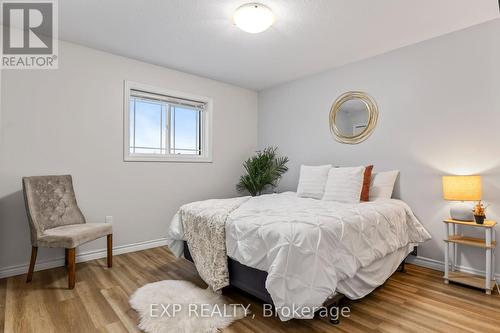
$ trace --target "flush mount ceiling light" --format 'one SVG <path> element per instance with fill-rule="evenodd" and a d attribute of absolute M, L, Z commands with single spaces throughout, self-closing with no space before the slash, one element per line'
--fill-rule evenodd
<path fill-rule="evenodd" d="M 242 30 L 249 33 L 259 33 L 264 31 L 268 29 L 274 22 L 274 15 L 270 8 L 258 3 L 249 3 L 243 5 L 236 10 L 233 16 L 233 20 L 236 25 Z"/>

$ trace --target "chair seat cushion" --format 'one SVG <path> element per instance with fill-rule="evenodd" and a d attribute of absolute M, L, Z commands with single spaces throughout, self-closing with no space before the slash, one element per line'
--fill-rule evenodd
<path fill-rule="evenodd" d="M 72 248 L 107 235 L 112 233 L 112 225 L 108 223 L 83 223 L 81 224 L 66 225 L 45 230 L 43 234 L 38 240 L 38 246 L 43 247 L 55 247 Z"/>

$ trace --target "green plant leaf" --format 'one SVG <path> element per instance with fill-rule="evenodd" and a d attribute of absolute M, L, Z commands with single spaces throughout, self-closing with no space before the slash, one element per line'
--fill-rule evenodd
<path fill-rule="evenodd" d="M 276 188 L 281 178 L 288 170 L 287 164 L 289 160 L 287 156 L 277 156 L 277 147 L 268 147 L 261 151 L 257 151 L 255 155 L 246 160 L 243 164 L 246 173 L 240 177 L 240 180 L 236 187 L 239 192 L 247 192 L 254 196 L 259 195 L 268 187 Z"/>

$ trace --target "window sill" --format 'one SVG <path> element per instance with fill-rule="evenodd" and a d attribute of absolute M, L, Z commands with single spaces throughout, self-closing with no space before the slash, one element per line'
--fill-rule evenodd
<path fill-rule="evenodd" d="M 129 155 L 124 157 L 124 162 L 162 162 L 185 163 L 212 163 L 212 157 L 206 157 L 198 156 L 194 157 L 182 156 L 166 156 L 162 157 L 146 155 Z"/>

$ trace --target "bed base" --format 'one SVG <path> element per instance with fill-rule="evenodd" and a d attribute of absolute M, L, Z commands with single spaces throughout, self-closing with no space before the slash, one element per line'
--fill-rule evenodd
<path fill-rule="evenodd" d="M 241 290 L 265 303 L 273 305 L 272 298 L 265 287 L 265 283 L 267 278 L 267 272 L 246 266 L 235 260 L 228 257 L 228 268 L 230 280 L 230 286 L 234 287 Z M 340 302 L 345 299 L 344 295 L 339 293 L 324 301 L 326 302 L 322 305 L 328 309 L 328 314 L 336 313 L 336 316 L 331 316 L 329 320 L 331 324 L 339 324 L 340 322 L 339 318 Z M 184 241 L 184 257 L 188 260 L 194 263 L 193 259 L 191 255 L 186 241 Z M 399 270 L 400 272 L 404 272 L 406 257 L 400 265 Z M 331 310 L 335 308 L 335 312 Z"/>

